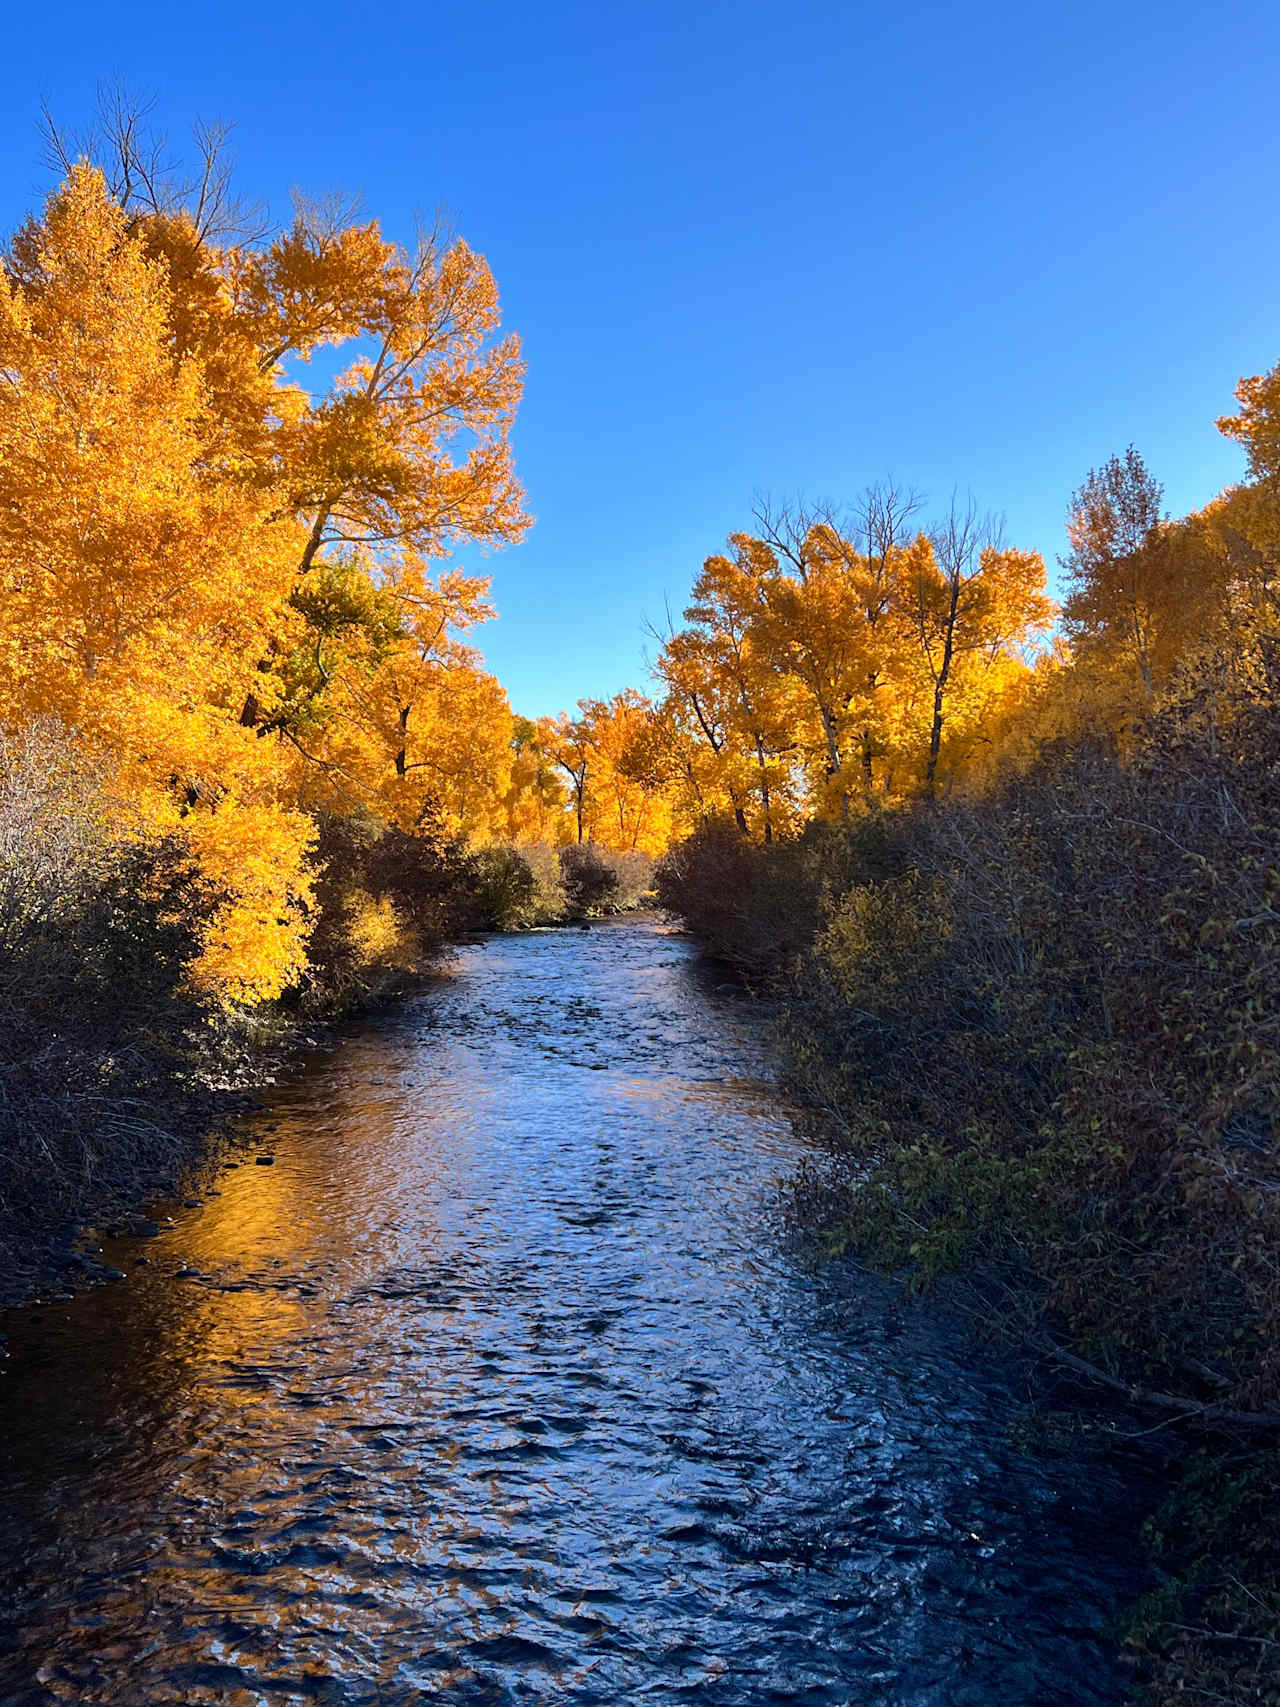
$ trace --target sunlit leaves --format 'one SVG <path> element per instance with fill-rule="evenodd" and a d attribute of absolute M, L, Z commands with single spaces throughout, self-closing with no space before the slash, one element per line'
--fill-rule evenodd
<path fill-rule="evenodd" d="M 733 816 L 741 829 L 767 840 L 810 816 L 843 817 L 876 801 L 961 782 L 973 767 L 973 732 L 1026 667 L 1020 652 L 1051 620 L 1042 562 L 1036 554 L 998 548 L 970 518 L 953 515 L 950 528 L 906 539 L 866 535 L 861 546 L 822 515 L 808 520 L 796 510 L 768 541 L 744 533 L 730 536 L 732 555 L 707 558 L 682 629 L 668 636 L 657 666 L 668 690 L 665 713 L 678 733 L 686 809 L 694 816 Z"/>
<path fill-rule="evenodd" d="M 0 294 L 0 716 L 10 725 L 51 714 L 112 766 L 118 799 L 141 827 L 183 837 L 209 898 L 207 939 L 195 975 L 231 1001 L 271 997 L 300 974 L 305 946 L 310 828 L 300 808 L 342 800 L 410 828 L 428 818 L 466 836 L 502 833 L 511 785 L 512 718 L 503 693 L 459 637 L 489 614 L 486 581 L 426 566 L 462 540 L 501 545 L 527 526 L 507 440 L 523 376 L 516 342 L 500 337 L 496 288 L 482 256 L 434 232 L 407 251 L 339 210 L 305 207 L 275 241 L 215 244 L 210 227 L 179 207 L 121 208 L 99 172 L 82 164 L 14 241 Z M 348 345 L 347 368 L 318 396 L 304 382 L 312 356 Z"/>

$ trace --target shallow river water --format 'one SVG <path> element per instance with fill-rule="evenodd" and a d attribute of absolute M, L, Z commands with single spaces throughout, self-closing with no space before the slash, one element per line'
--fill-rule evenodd
<path fill-rule="evenodd" d="M 0 1377 L 0 1702 L 283 1707 L 287 1704 L 764 1703 L 1041 1707 L 1120 1702 L 1126 1677 L 1106 1624 L 1136 1584 L 1133 1498 L 1116 1469 L 1018 1444 L 1016 1397 L 959 1332 L 862 1278 L 809 1267 L 788 1244 L 778 1206 L 802 1149 L 770 1080 L 763 1026 L 750 1000 L 718 988 L 686 941 L 657 922 L 492 940 L 460 951 L 448 975 L 276 1087 L 243 1161 L 160 1236 L 107 1247 L 126 1279 L 6 1322 L 11 1354 Z"/>

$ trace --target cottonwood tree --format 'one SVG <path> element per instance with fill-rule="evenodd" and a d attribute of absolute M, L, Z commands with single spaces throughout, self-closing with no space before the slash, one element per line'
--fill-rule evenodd
<path fill-rule="evenodd" d="M 576 718 L 566 713 L 541 720 L 538 729 L 539 746 L 559 768 L 565 779 L 577 843 L 598 842 L 617 850 L 658 854 L 665 849 L 673 826 L 670 787 L 674 772 L 666 744 L 667 730 L 653 701 L 629 688 L 609 699 L 580 699 Z"/>
<path fill-rule="evenodd" d="M 795 763 L 797 682 L 780 668 L 761 631 L 766 609 L 766 583 L 777 567 L 769 547 L 744 533 L 728 539 L 733 555 L 717 554 L 705 559 L 684 617 L 686 626 L 668 638 L 656 667 L 667 688 L 671 715 L 682 722 L 695 751 L 702 749 L 702 787 L 729 804 L 740 829 L 746 833 L 754 815 L 765 843 L 793 822 L 801 803 L 803 779 Z"/>
<path fill-rule="evenodd" d="M 847 818 L 855 794 L 871 797 L 892 778 L 905 648 L 909 646 L 899 579 L 906 563 L 907 524 L 922 500 L 915 492 L 890 482 L 868 486 L 845 513 L 828 504 L 810 506 L 801 501 L 775 506 L 764 500 L 754 510 L 764 543 L 776 554 L 777 570 L 766 583 L 767 640 L 807 693 L 820 732 L 823 770 L 820 811 Z"/>
<path fill-rule="evenodd" d="M 114 762 L 116 794 L 185 839 L 220 904 L 213 909 L 200 975 L 234 1000 L 273 994 L 300 971 L 306 928 L 308 820 L 297 807 L 360 800 L 390 821 L 410 825 L 431 812 L 478 836 L 499 823 L 510 784 L 512 718 L 504 696 L 462 638 L 488 611 L 484 582 L 435 568 L 458 544 L 502 545 L 527 527 L 508 439 L 523 373 L 517 342 L 500 334 L 497 292 L 483 257 L 435 227 L 404 249 L 338 204 L 299 204 L 289 227 L 271 236 L 232 197 L 220 132 L 205 131 L 195 174 L 176 176 L 135 113 L 110 110 L 105 143 L 112 174 L 76 163 L 40 218 L 27 221 L 4 256 L 0 306 L 0 718 L 12 723 L 50 713 Z M 324 351 L 337 376 L 315 396 L 300 383 L 300 365 Z"/>
<path fill-rule="evenodd" d="M 1240 409 L 1238 415 L 1221 417 L 1217 423 L 1219 430 L 1245 448 L 1249 461 L 1249 473 L 1255 482 L 1272 484 L 1280 482 L 1280 362 L 1265 374 L 1245 377 L 1239 381 L 1235 393 Z"/>
<path fill-rule="evenodd" d="M 587 839 L 587 792 L 593 756 L 589 729 L 584 717 L 573 718 L 567 712 L 539 719 L 537 727 L 540 744 L 551 760 L 561 771 L 567 783 L 570 808 L 573 816 L 576 842 L 582 845 Z M 580 702 L 580 709 L 584 708 L 586 702 Z"/>
<path fill-rule="evenodd" d="M 273 634 L 291 585 L 299 532 L 262 487 L 218 475 L 218 424 L 209 418 L 201 364 L 171 347 L 169 281 L 94 169 L 79 165 L 26 236 L 24 274 L 0 278 L 0 715 L 12 725 L 51 715 L 111 761 L 115 788 L 151 829 L 183 834 L 218 899 L 207 934 L 202 973 L 235 996 L 273 995 L 301 966 L 309 827 L 282 796 L 270 757 L 238 724 L 232 707 Z"/>
<path fill-rule="evenodd" d="M 1113 456 L 1099 469 L 1093 470 L 1072 497 L 1066 527 L 1072 551 L 1062 562 L 1072 587 L 1064 606 L 1064 626 L 1072 640 L 1097 656 L 1126 663 L 1136 674 L 1148 702 L 1155 693 L 1161 612 L 1169 607 L 1172 581 L 1170 554 L 1162 548 L 1162 488 L 1131 444 L 1122 457 Z"/>
<path fill-rule="evenodd" d="M 927 751 L 924 770 L 924 793 L 935 798 L 944 734 L 958 698 L 980 696 L 984 681 L 1003 664 L 1015 662 L 1016 649 L 1050 625 L 1054 608 L 1045 593 L 1045 569 L 1039 554 L 1003 547 L 998 525 L 990 515 L 981 515 L 971 500 L 963 506 L 953 500 L 946 516 L 913 544 L 905 577 L 910 622 L 929 684 Z"/>

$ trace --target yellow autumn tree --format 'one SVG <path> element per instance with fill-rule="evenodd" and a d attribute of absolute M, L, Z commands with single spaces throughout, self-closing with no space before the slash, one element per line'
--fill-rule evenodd
<path fill-rule="evenodd" d="M 1055 609 L 1045 592 L 1045 568 L 1039 554 L 1000 546 L 992 519 L 980 516 L 973 505 L 952 505 L 946 517 L 928 534 L 921 533 L 912 550 L 906 581 L 906 616 L 919 653 L 923 693 L 919 696 L 924 793 L 932 799 L 943 783 L 964 779 L 965 743 L 988 738 L 985 726 L 1028 666 L 1018 650 L 1050 627 Z"/>
<path fill-rule="evenodd" d="M 518 846 L 539 845 L 549 847 L 564 845 L 573 838 L 573 826 L 569 813 L 569 803 L 560 767 L 550 751 L 542 729 L 535 720 L 516 716 L 512 724 L 510 777 L 504 803 L 504 833 L 507 841 Z"/>
<path fill-rule="evenodd" d="M 9 725 L 51 715 L 110 760 L 116 791 L 146 828 L 182 835 L 217 899 L 197 975 L 239 1000 L 275 994 L 302 964 L 308 823 L 281 797 L 270 756 L 237 719 L 239 704 L 287 597 L 299 542 L 297 526 L 277 509 L 271 489 L 228 475 L 217 425 L 209 421 L 202 363 L 173 352 L 168 277 L 107 193 L 101 174 L 81 165 L 51 199 L 43 222 L 25 233 L 23 277 L 0 279 L 0 715 Z"/>
<path fill-rule="evenodd" d="M 258 732 L 279 739 L 301 801 L 311 809 L 372 811 L 408 832 L 426 826 L 453 836 L 482 841 L 502 833 L 512 760 L 513 720 L 504 691 L 463 636 L 491 615 L 487 580 L 450 570 L 434 577 L 415 552 L 378 566 L 359 553 L 345 553 L 316 561 L 291 601 L 304 622 L 293 652 L 274 665 L 279 692 L 271 714 L 259 713 Z"/>
<path fill-rule="evenodd" d="M 684 613 L 686 627 L 668 636 L 656 666 L 667 691 L 665 712 L 686 743 L 685 773 L 688 790 L 704 813 L 730 812 L 740 828 L 767 842 L 796 824 L 804 808 L 803 767 L 797 763 L 796 735 L 800 689 L 762 632 L 768 579 L 776 571 L 776 559 L 763 541 L 738 533 L 728 540 L 733 555 L 716 554 L 706 559 L 693 589 L 693 601 Z"/>
<path fill-rule="evenodd" d="M 0 284 L 0 717 L 10 724 L 53 713 L 78 740 L 110 756 L 118 799 L 145 829 L 181 836 L 214 903 L 195 977 L 232 1001 L 274 996 L 301 971 L 306 933 L 308 818 L 300 808 L 355 806 L 408 829 L 426 822 L 476 841 L 502 833 L 511 781 L 513 721 L 503 693 L 464 638 L 489 613 L 484 580 L 432 567 L 458 544 L 501 545 L 527 527 L 508 437 L 524 374 L 516 341 L 500 336 L 496 287 L 482 256 L 436 229 L 403 248 L 339 207 L 300 204 L 290 227 L 270 241 L 231 217 L 215 166 L 184 196 L 126 158 L 109 185 L 101 169 L 75 163 L 41 219 L 28 221 L 11 243 Z M 317 393 L 299 382 L 320 351 L 336 377 Z"/>
<path fill-rule="evenodd" d="M 1217 423 L 1219 430 L 1243 446 L 1248 456 L 1250 476 L 1258 483 L 1280 481 L 1280 362 L 1265 374 L 1245 377 L 1238 382 L 1235 395 L 1240 406 L 1238 415 L 1221 417 Z"/>
<path fill-rule="evenodd" d="M 867 487 L 844 517 L 827 506 L 759 504 L 755 514 L 772 559 L 764 588 L 764 614 L 759 627 L 762 646 L 795 680 L 805 709 L 796 734 L 803 751 L 813 809 L 818 816 L 847 818 L 852 802 L 889 795 L 903 774 L 902 751 L 910 736 L 904 716 L 907 681 L 914 669 L 914 645 L 901 580 L 910 563 L 907 526 L 920 501 L 913 491 L 887 483 Z"/>
<path fill-rule="evenodd" d="M 1052 620 L 1040 556 L 999 546 L 975 511 L 955 509 L 935 528 L 908 538 L 905 524 L 917 505 L 913 494 L 887 486 L 868 489 L 846 520 L 799 505 L 757 509 L 763 536 L 730 535 L 732 555 L 706 559 L 683 628 L 667 637 L 659 661 L 686 814 L 695 817 L 733 816 L 740 830 L 766 841 L 812 817 L 844 818 L 874 802 L 938 790 L 988 770 L 997 729 L 1007 724 L 1029 666 L 1023 655 Z"/>
<path fill-rule="evenodd" d="M 670 788 L 672 774 L 662 738 L 663 731 L 655 708 L 647 697 L 630 688 L 606 700 L 581 701 L 579 723 L 588 760 L 586 825 L 589 839 L 615 851 L 661 854 L 671 838 L 673 810 Z"/>
<path fill-rule="evenodd" d="M 1072 498 L 1066 525 L 1072 551 L 1064 563 L 1071 586 L 1064 607 L 1064 627 L 1081 664 L 1099 677 L 1115 679 L 1118 705 L 1148 711 L 1192 635 L 1203 633 L 1208 591 L 1188 570 L 1188 557 L 1162 513 L 1162 489 L 1132 444 L 1121 457 L 1114 456 L 1090 474 Z"/>

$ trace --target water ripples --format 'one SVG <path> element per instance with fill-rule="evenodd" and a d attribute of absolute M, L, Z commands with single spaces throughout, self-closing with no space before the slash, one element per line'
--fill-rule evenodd
<path fill-rule="evenodd" d="M 652 1703 L 1051 1707 L 1120 1701 L 1125 1680 L 1106 1622 L 1133 1580 L 1133 1499 L 1116 1470 L 1015 1448 L 1015 1399 L 958 1335 L 862 1280 L 808 1272 L 782 1238 L 775 1205 L 798 1152 L 750 1001 L 716 989 L 683 939 L 651 922 L 493 941 L 461 952 L 449 977 L 282 1085 L 252 1131 L 275 1165 L 234 1167 L 161 1238 L 110 1246 L 127 1279 L 10 1327 L 13 1354 L 0 1386 L 0 1700 L 22 1707 L 57 1703 L 398 1706 L 413 1703 Z"/>

